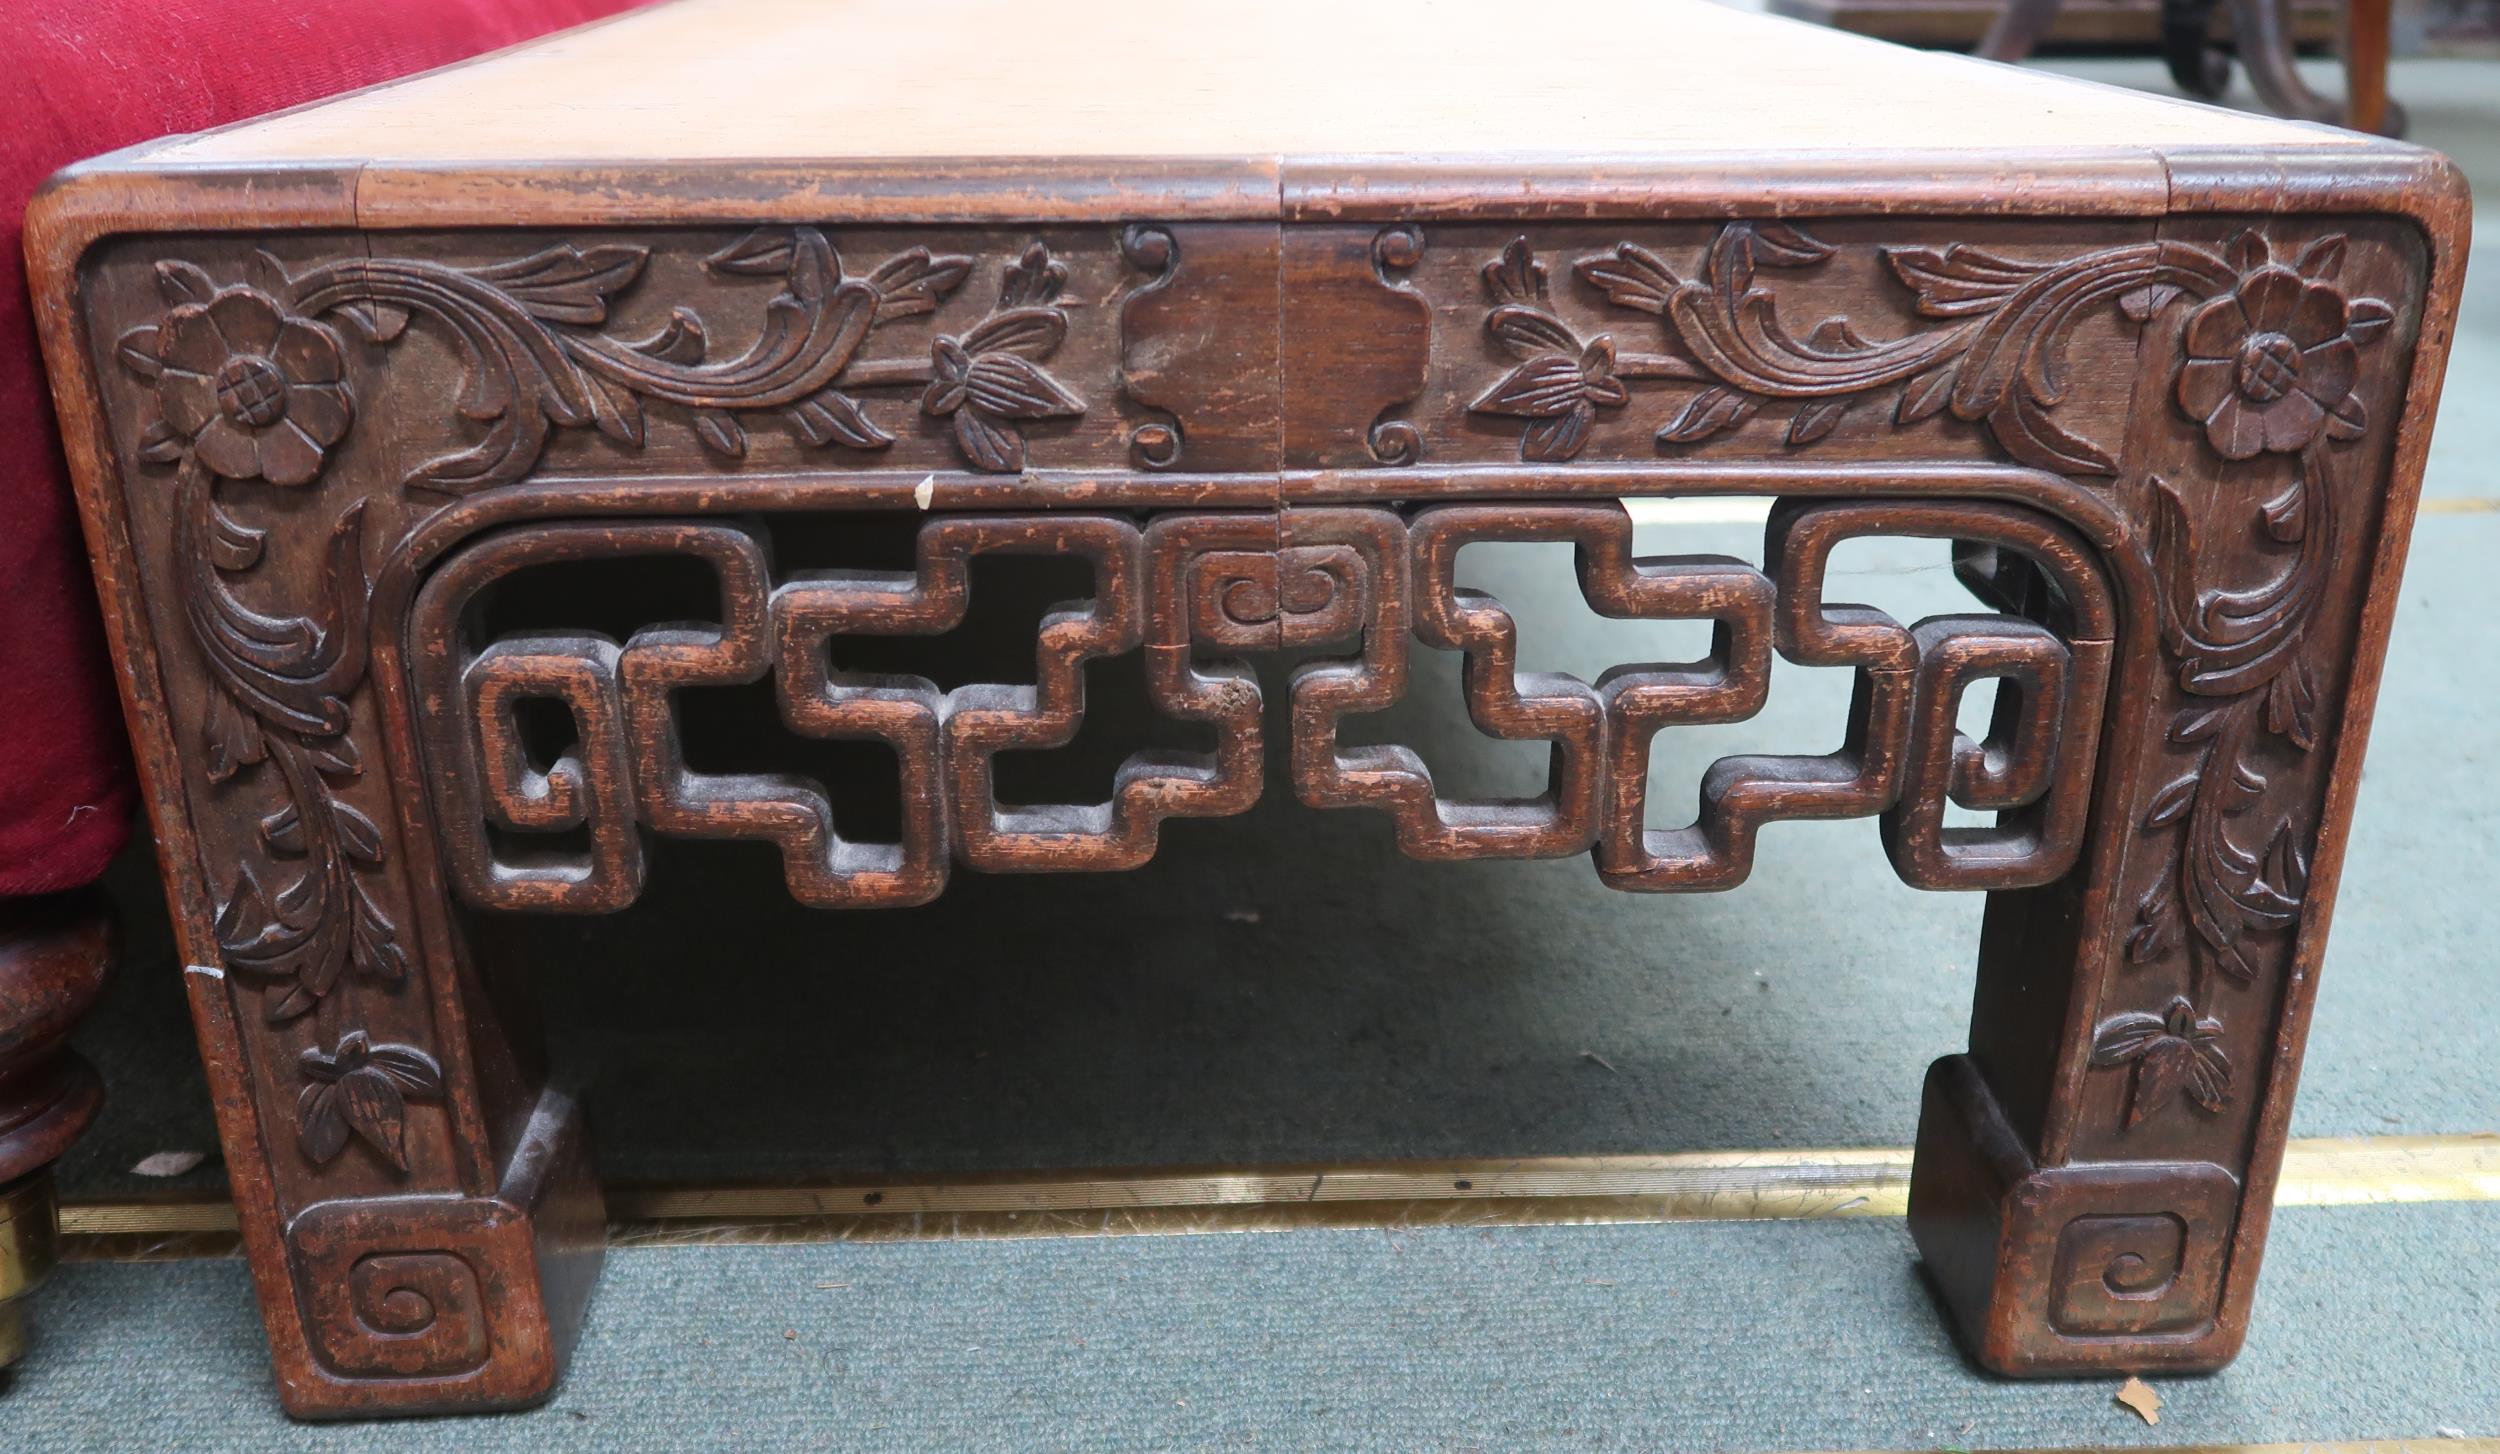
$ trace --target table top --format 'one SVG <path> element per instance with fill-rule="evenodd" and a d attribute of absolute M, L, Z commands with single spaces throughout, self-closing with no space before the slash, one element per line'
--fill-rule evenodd
<path fill-rule="evenodd" d="M 1173 0 L 1151 7 L 1046 7 L 1023 0 L 679 0 L 465 64 L 139 153 L 150 161 L 236 163 L 323 160 L 423 164 L 668 159 L 1079 158 L 1669 158 L 1679 155 L 2228 147 L 2346 150 L 2376 145 L 2369 138 L 1891 45 L 1696 0 L 1622 0 L 1591 7 L 1521 5 L 1515 0 L 1426 0 L 1370 5 L 1334 0 Z"/>

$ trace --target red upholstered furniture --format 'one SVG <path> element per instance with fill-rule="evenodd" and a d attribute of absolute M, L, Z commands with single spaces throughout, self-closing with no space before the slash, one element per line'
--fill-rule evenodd
<path fill-rule="evenodd" d="M 51 1224 L 48 1166 L 86 1124 L 100 1098 L 92 1073 L 61 1049 L 61 1038 L 100 986 L 105 942 L 90 902 L 62 897 L 91 883 L 126 842 L 138 794 L 29 310 L 20 233 L 27 201 L 47 177 L 68 163 L 169 134 L 210 128 L 455 61 L 627 8 L 636 0 L 18 0 L 0 0 L 0 82 L 7 98 L 0 134 L 0 1363 L 14 1355 L 13 1297 L 37 1275 Z"/>

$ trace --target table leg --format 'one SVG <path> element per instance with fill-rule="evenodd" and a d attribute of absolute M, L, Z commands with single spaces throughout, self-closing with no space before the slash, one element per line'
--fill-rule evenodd
<path fill-rule="evenodd" d="M 2343 124 L 2355 130 L 2386 135 L 2401 135 L 2406 127 L 2402 111 L 2388 95 L 2388 68 L 2391 44 L 2392 0 L 2348 0 L 2344 16 L 2343 56 L 2347 80 L 2347 97 Z"/>

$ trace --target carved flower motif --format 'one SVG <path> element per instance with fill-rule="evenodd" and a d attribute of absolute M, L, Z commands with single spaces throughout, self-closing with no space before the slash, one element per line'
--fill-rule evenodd
<path fill-rule="evenodd" d="M 1481 271 L 1485 286 L 1496 305 L 1487 313 L 1486 330 L 1521 362 L 1468 407 L 1470 412 L 1530 420 L 1520 439 L 1523 460 L 1555 462 L 1574 459 L 1589 442 L 1598 407 L 1622 407 L 1630 395 L 1618 372 L 1617 348 L 1609 334 L 1583 340 L 1551 307 L 1548 272 L 1523 236 L 1515 239 Z"/>
<path fill-rule="evenodd" d="M 2223 1027 L 2217 1019 L 2199 1017 L 2188 999 L 2175 996 L 2164 1014 L 2133 1012 L 2113 1017 L 2098 1027 L 2091 1064 L 2106 1068 L 2132 1063 L 2137 1067 L 2125 1124 L 2132 1127 L 2183 1091 L 2202 1109 L 2219 1113 L 2229 1102 L 2231 1067 L 2218 1042 Z"/>
<path fill-rule="evenodd" d="M 2246 460 L 2264 452 L 2297 452 L 2325 435 L 2338 440 L 2357 439 L 2367 428 L 2366 407 L 2354 394 L 2361 344 L 2374 341 L 2393 319 L 2387 304 L 2371 297 L 2351 300 L 2331 282 L 2345 255 L 2344 238 L 2333 235 L 2311 245 L 2291 268 L 2272 262 L 2266 242 L 2252 231 L 2234 241 L 2231 260 L 2241 276 L 2236 288 L 2201 305 L 2187 321 L 2183 341 L 2188 358 L 2178 377 L 2177 398 L 2188 414 L 2204 423 L 2210 445 L 2227 460 Z"/>
<path fill-rule="evenodd" d="M 344 1149 L 351 1131 L 379 1151 L 400 1171 L 408 1170 L 404 1124 L 407 1097 L 434 1099 L 443 1093 L 439 1064 L 421 1049 L 399 1044 L 370 1045 L 365 1031 L 346 1032 L 332 1055 L 308 1047 L 301 1055 L 301 1069 L 308 1081 L 297 1106 L 299 1145 L 315 1163 L 328 1163 Z"/>
<path fill-rule="evenodd" d="M 1055 305 L 1066 278 L 1066 266 L 1053 260 L 1038 242 L 1004 273 L 999 307 L 960 338 L 941 334 L 933 344 L 932 376 L 922 406 L 932 417 L 951 417 L 959 446 L 978 468 L 998 472 L 1018 471 L 1025 465 L 1025 441 L 1013 422 L 1082 416 L 1086 406 L 1039 367 L 1066 338 L 1066 314 Z"/>
<path fill-rule="evenodd" d="M 232 287 L 173 307 L 157 325 L 141 328 L 122 339 L 121 357 L 154 378 L 164 427 L 214 473 L 232 479 L 261 478 L 284 487 L 307 484 L 320 472 L 326 450 L 344 435 L 352 414 L 337 336 L 323 323 L 290 314 L 271 296 L 251 287 Z"/>

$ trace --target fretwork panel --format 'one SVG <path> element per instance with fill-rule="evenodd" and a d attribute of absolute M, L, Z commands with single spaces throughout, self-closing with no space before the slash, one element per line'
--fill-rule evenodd
<path fill-rule="evenodd" d="M 1973 502 L 1855 502 L 1781 505 L 1766 534 L 1764 569 L 1723 556 L 1636 557 L 1630 516 L 1611 504 L 1450 504 L 1413 512 L 1360 508 L 1129 517 L 934 515 L 917 527 L 911 571 L 809 570 L 775 581 L 764 526 L 708 522 L 550 523 L 487 534 L 454 554 L 418 593 L 409 655 L 441 808 L 444 859 L 461 896 L 482 907 L 606 913 L 633 902 L 645 879 L 643 833 L 773 842 L 793 896 L 822 908 L 922 903 L 942 891 L 951 862 L 989 871 L 1118 870 L 1146 862 L 1167 817 L 1236 815 L 1258 799 L 1264 770 L 1263 699 L 1250 654 L 1315 652 L 1291 676 L 1289 768 L 1304 803 L 1387 813 L 1402 851 L 1422 859 L 1553 857 L 1592 849 L 1604 882 L 1635 890 L 1719 890 L 1748 876 L 1762 825 L 1783 819 L 1880 817 L 1882 841 L 1905 882 L 1934 889 L 2043 884 L 2072 867 L 2085 824 L 2116 615 L 2098 561 L 2064 527 L 2023 508 Z M 1499 600 L 1455 584 L 1460 549 L 1492 541 L 1572 543 L 1582 595 L 1602 617 L 1711 622 L 1712 648 L 1700 661 L 1618 665 L 1595 681 L 1520 669 L 1517 625 Z M 702 773 L 687 767 L 675 697 L 682 690 L 750 685 L 770 676 L 783 723 L 801 737 L 881 743 L 895 758 L 902 805 L 896 842 L 845 839 L 823 786 L 791 773 Z M 1040 620 L 1032 683 L 975 682 L 943 691 L 925 677 L 841 670 L 841 638 L 942 636 L 964 625 L 976 555 L 1070 556 L 1087 564 L 1092 591 Z M 716 621 L 645 626 L 622 643 L 594 633 L 531 631 L 470 643 L 470 605 L 490 583 L 535 565 L 656 554 L 699 560 L 718 585 Z M 1547 789 L 1529 799 L 1445 799 L 1411 748 L 1341 745 L 1342 719 L 1387 708 L 1409 690 L 1411 642 L 1464 654 L 1464 708 L 1489 736 L 1551 744 Z M 1650 828 L 1650 745 L 1669 727 L 1750 720 L 1765 705 L 1773 654 L 1856 673 L 1847 737 L 1830 755 L 1723 757 L 1707 771 L 1690 825 Z M 996 801 L 996 755 L 1066 747 L 1083 725 L 1087 663 L 1138 651 L 1154 711 L 1208 727 L 1213 751 L 1137 750 L 1122 761 L 1106 802 L 1006 806 Z M 1906 627 L 1876 609 L 1824 599 L 1833 549 L 1866 535 L 1950 538 L 2041 584 L 2037 612 L 1941 616 Z M 553 703 L 570 720 L 572 743 L 541 764 L 522 740 L 524 703 Z M 2001 684 L 1987 741 L 1957 731 L 1962 694 L 1990 678 Z M 1945 826 L 1947 801 L 2000 816 L 1988 827 Z"/>

